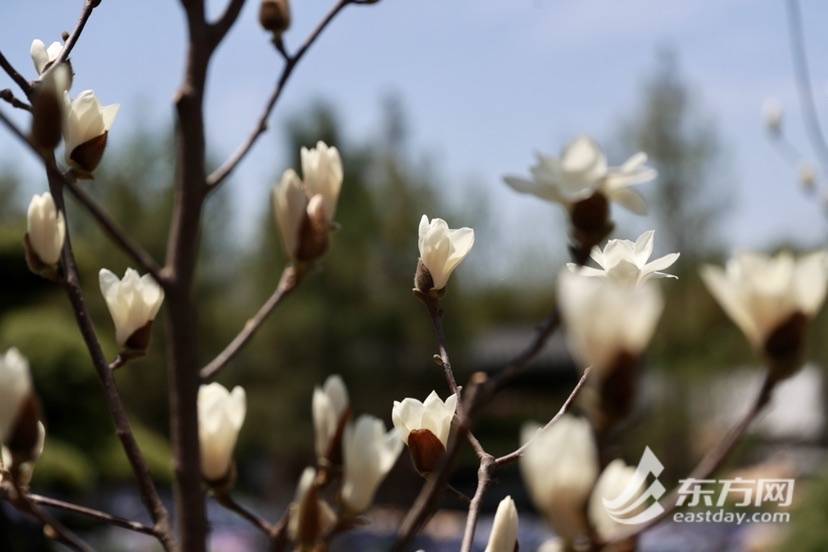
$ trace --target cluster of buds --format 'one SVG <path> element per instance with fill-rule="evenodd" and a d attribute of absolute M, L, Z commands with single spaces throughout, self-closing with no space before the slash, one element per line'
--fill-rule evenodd
<path fill-rule="evenodd" d="M 571 250 L 578 264 L 583 264 L 592 248 L 600 243 L 609 235 L 613 228 L 610 211 L 610 202 L 616 202 L 636 214 L 646 214 L 646 202 L 631 186 L 653 180 L 656 175 L 655 170 L 646 165 L 647 156 L 638 152 L 619 167 L 610 167 L 602 150 L 591 138 L 581 136 L 569 143 L 558 157 L 538 154 L 536 164 L 530 168 L 531 178 L 511 176 L 505 176 L 505 182 L 518 192 L 535 195 L 545 200 L 562 205 L 569 213 L 571 232 Z"/>
<path fill-rule="evenodd" d="M 45 437 L 45 428 L 40 418 L 40 409 L 38 400 L 33 388 L 28 360 L 16 349 L 12 348 L 0 356 L 0 446 L 2 446 L 2 458 L 3 482 L 8 476 L 19 486 L 28 487 L 34 464 L 43 451 Z"/>
<path fill-rule="evenodd" d="M 347 390 L 341 378 L 337 374 L 329 377 L 321 388 L 316 388 L 313 395 L 312 409 L 318 467 L 307 467 L 299 480 L 295 499 L 290 508 L 288 527 L 289 538 L 302 550 L 313 550 L 322 545 L 335 529 L 349 526 L 372 504 L 377 489 L 399 457 L 403 444 L 396 428 L 387 432 L 383 420 L 367 415 L 362 415 L 352 422 Z M 340 508 L 336 511 L 322 495 L 324 487 L 332 481 L 332 474 L 341 471 L 342 476 L 337 496 Z"/>
<path fill-rule="evenodd" d="M 273 204 L 285 251 L 294 263 L 302 263 L 314 260 L 324 254 L 328 247 L 329 237 L 343 180 L 343 171 L 341 159 L 337 148 L 328 146 L 320 140 L 314 149 L 301 148 L 301 161 L 304 180 L 291 168 L 283 173 L 279 185 L 273 188 Z"/>
<path fill-rule="evenodd" d="M 624 503 L 645 507 L 644 501 L 638 499 L 646 489 L 642 481 L 635 481 L 636 471 L 619 459 L 612 460 L 600 473 L 598 453 L 589 421 L 566 414 L 550 426 L 542 428 L 536 424 L 529 424 L 522 430 L 522 442 L 528 445 L 520 461 L 521 472 L 533 503 L 544 515 L 558 536 L 558 550 L 579 549 L 585 543 L 601 540 L 606 541 L 616 537 L 623 527 L 608 514 L 605 503 L 617 499 L 624 491 L 632 494 L 624 496 Z"/>

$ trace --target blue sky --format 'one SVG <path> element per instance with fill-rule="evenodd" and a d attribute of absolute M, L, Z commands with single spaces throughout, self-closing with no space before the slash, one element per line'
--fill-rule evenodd
<path fill-rule="evenodd" d="M 513 194 L 499 180 L 504 173 L 525 171 L 536 149 L 555 153 L 568 138 L 584 132 L 609 141 L 619 121 L 629 116 L 637 101 L 643 80 L 653 69 L 657 47 L 668 44 L 677 51 L 683 72 L 705 109 L 715 120 L 728 153 L 726 184 L 735 200 L 725 225 L 728 243 L 735 248 L 760 247 L 786 238 L 808 246 L 823 242 L 827 228 L 821 209 L 796 187 L 796 173 L 777 157 L 764 136 L 759 111 L 764 97 L 775 96 L 787 107 L 786 128 L 795 142 L 806 149 L 791 70 L 782 0 L 672 1 L 514 0 L 503 2 L 472 0 L 384 0 L 374 7 L 351 7 L 331 26 L 297 70 L 271 123 L 274 129 L 314 98 L 327 98 L 339 108 L 349 130 L 357 139 L 377 129 L 381 98 L 390 91 L 401 93 L 410 118 L 415 145 L 433 157 L 444 180 L 436 184 L 455 202 L 470 195 L 490 202 L 489 214 L 503 229 L 493 247 L 509 250 L 562 234 L 554 209 L 534 199 Z M 176 0 L 103 1 L 73 55 L 77 76 L 74 92 L 93 87 L 104 103 L 121 103 L 121 113 L 109 140 L 116 144 L 137 122 L 163 125 L 171 120 L 171 102 L 183 65 L 182 15 Z M 238 23 L 212 64 L 207 105 L 210 148 L 220 156 L 228 155 L 250 130 L 275 82 L 281 64 L 256 22 L 257 1 L 249 0 Z M 30 75 L 29 43 L 37 36 L 48 42 L 75 24 L 81 0 L 5 1 L 0 9 L 0 50 Z M 283 160 L 272 157 L 279 131 L 266 134 L 237 175 L 237 204 L 245 215 L 260 209 L 274 173 L 284 168 Z M 828 101 L 828 39 L 821 26 L 828 18 L 828 3 L 806 0 L 802 6 L 819 107 Z M 296 46 L 333 1 L 309 0 L 293 2 L 294 24 L 285 40 Z M 2 132 L 0 158 L 20 164 L 35 183 L 41 178 L 28 156 Z M 646 229 L 651 221 L 622 219 L 633 230 Z M 224 2 L 209 1 L 213 14 Z M 0 74 L 0 88 L 12 85 Z"/>

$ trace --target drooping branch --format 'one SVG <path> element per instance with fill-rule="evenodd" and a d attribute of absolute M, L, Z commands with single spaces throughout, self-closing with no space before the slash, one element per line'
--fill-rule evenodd
<path fill-rule="evenodd" d="M 758 392 L 753 402 L 747 411 L 739 421 L 724 437 L 700 462 L 687 479 L 700 480 L 707 479 L 718 469 L 740 440 L 748 428 L 769 402 L 772 396 L 773 389 L 778 381 L 769 371 L 765 376 Z M 676 488 L 660 501 L 664 510 L 656 517 L 642 524 L 634 526 L 613 537 L 609 544 L 624 542 L 640 534 L 658 524 L 672 514 L 678 507 L 678 496 L 679 488 Z"/>
<path fill-rule="evenodd" d="M 211 380 L 232 360 L 254 335 L 273 311 L 297 286 L 301 282 L 303 275 L 302 271 L 292 265 L 285 268 L 276 289 L 266 302 L 262 305 L 255 315 L 246 322 L 243 328 L 225 349 L 200 371 L 202 380 Z"/>
<path fill-rule="evenodd" d="M 208 190 L 213 191 L 218 188 L 225 179 L 232 173 L 254 146 L 259 137 L 267 131 L 267 122 L 296 66 L 319 37 L 325 29 L 347 5 L 358 3 L 353 0 L 339 0 L 311 33 L 295 53 L 285 57 L 285 64 L 279 77 L 275 88 L 269 99 L 252 132 L 232 155 L 219 167 L 212 172 L 207 178 Z"/>
<path fill-rule="evenodd" d="M 31 493 L 26 496 L 32 503 L 48 507 L 61 510 L 82 516 L 107 524 L 119 527 L 158 538 L 161 537 L 156 529 L 138 522 L 117 516 L 98 510 L 68 502 Z"/>

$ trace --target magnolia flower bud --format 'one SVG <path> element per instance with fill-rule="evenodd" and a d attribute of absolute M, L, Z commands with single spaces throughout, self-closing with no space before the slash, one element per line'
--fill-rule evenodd
<path fill-rule="evenodd" d="M 343 444 L 344 470 L 341 492 L 341 498 L 350 514 L 358 514 L 368 509 L 372 502 L 376 489 L 395 463 L 403 447 L 398 431 L 394 429 L 386 433 L 383 421 L 372 416 L 362 415 L 354 423 L 347 426 L 344 433 Z"/>
<path fill-rule="evenodd" d="M 406 398 L 401 402 L 395 401 L 392 410 L 392 420 L 395 427 L 399 432 L 402 440 L 407 444 L 416 469 L 423 474 L 430 473 L 435 469 L 445 453 L 448 439 L 457 404 L 457 396 L 453 394 L 447 398 L 445 402 L 440 399 L 436 392 L 432 391 L 424 402 L 411 398 Z"/>
<path fill-rule="evenodd" d="M 24 239 L 27 261 L 31 270 L 36 273 L 51 277 L 56 275 L 57 267 L 65 240 L 65 223 L 63 215 L 56 207 L 53 198 L 48 191 L 40 195 L 34 195 L 27 210 L 27 232 Z"/>
<path fill-rule="evenodd" d="M 7 444 L 17 431 L 16 427 L 24 416 L 29 402 L 33 394 L 30 371 L 27 359 L 15 348 L 10 348 L 4 354 L 0 355 L 0 443 Z"/>
<path fill-rule="evenodd" d="M 60 142 L 62 134 L 64 95 L 71 82 L 71 71 L 66 64 L 62 64 L 47 75 L 32 88 L 32 119 L 31 136 L 33 141 L 43 149 L 52 150 L 56 148 Z"/>
<path fill-rule="evenodd" d="M 323 539 L 336 523 L 336 515 L 327 502 L 319 498 L 319 491 L 316 481 L 316 470 L 310 466 L 303 471 L 298 484 L 295 498 L 289 509 L 288 534 L 291 540 L 298 545 L 297 550 L 313 550 L 315 545 Z"/>
<path fill-rule="evenodd" d="M 317 457 L 322 460 L 337 462 L 343 433 L 345 426 L 351 415 L 347 390 L 341 377 L 337 375 L 331 375 L 325 382 L 322 388 L 318 387 L 314 389 L 312 400 L 312 411 L 315 434 L 315 445 Z"/>
<path fill-rule="evenodd" d="M 303 147 L 300 152 L 304 184 L 306 189 L 307 196 L 312 199 L 315 195 L 321 195 L 321 204 L 320 209 L 329 223 L 333 221 L 343 180 L 343 168 L 339 152 L 336 147 L 330 147 L 320 140 L 314 148 L 310 149 Z"/>
<path fill-rule="evenodd" d="M 784 115 L 784 111 L 782 105 L 774 98 L 767 98 L 763 103 L 762 108 L 762 112 L 764 123 L 766 128 L 771 134 L 776 135 L 781 133 Z"/>
<path fill-rule="evenodd" d="M 233 451 L 246 414 L 246 397 L 244 389 L 236 385 L 231 393 L 220 384 L 215 382 L 200 387 L 198 394 L 199 439 L 201 451 L 201 468 L 204 479 L 212 485 L 225 485 L 228 478 L 232 477 L 232 463 Z"/>
<path fill-rule="evenodd" d="M 100 287 L 116 329 L 116 341 L 124 353 L 133 354 L 143 354 L 149 345 L 152 323 L 156 316 L 164 299 L 164 291 L 149 274 L 142 276 L 132 268 L 126 270 L 123 278 L 119 280 L 117 276 L 107 269 L 102 269 L 99 273 Z"/>
<path fill-rule="evenodd" d="M 587 501 L 598 474 L 598 454 L 589 421 L 566 414 L 549 427 L 543 428 L 537 424 L 527 424 L 521 431 L 522 444 L 530 443 L 520 459 L 521 472 L 535 506 L 545 515 L 547 520 L 561 537 L 571 542 L 589 531 L 585 511 Z"/>
<path fill-rule="evenodd" d="M 626 465 L 621 459 L 615 459 L 603 471 L 595 485 L 589 503 L 588 511 L 590 520 L 594 530 L 600 538 L 606 541 L 612 539 L 621 530 L 628 527 L 613 519 L 608 510 L 608 505 L 616 506 L 612 502 L 623 498 L 623 503 L 619 507 L 627 507 L 624 511 L 625 517 L 631 518 L 645 507 L 646 503 L 637 504 L 638 499 L 647 488 L 644 480 L 639 480 L 635 469 Z"/>
<path fill-rule="evenodd" d="M 452 273 L 463 260 L 474 245 L 474 231 L 470 228 L 450 229 L 443 219 L 436 218 L 429 221 L 427 216 L 423 215 L 419 223 L 418 244 L 420 255 L 415 280 L 415 288 L 421 292 L 426 293 L 444 289 Z"/>
<path fill-rule="evenodd" d="M 496 511 L 488 544 L 484 552 L 516 552 L 518 549 L 518 513 L 511 496 L 507 496 L 500 502 Z"/>
<path fill-rule="evenodd" d="M 784 252 L 772 257 L 756 254 L 741 254 L 729 260 L 724 270 L 714 266 L 702 267 L 701 275 L 709 290 L 732 320 L 743 332 L 754 347 L 762 351 L 769 361 L 776 377 L 781 379 L 794 373 L 801 365 L 807 322 L 815 316 L 824 302 L 828 277 L 828 254 L 822 251 L 796 258 Z"/>
<path fill-rule="evenodd" d="M 116 104 L 102 107 L 92 90 L 84 90 L 73 102 L 70 98 L 67 91 L 64 96 L 64 122 L 63 129 L 66 161 L 75 171 L 79 178 L 92 178 L 92 174 L 101 161 L 107 142 L 108 133 L 118 113 L 120 106 Z"/>
<path fill-rule="evenodd" d="M 2 460 L 2 468 L 10 472 L 15 479 L 17 484 L 24 488 L 28 488 L 33 475 L 35 464 L 42 454 L 44 449 L 45 441 L 45 427 L 43 423 L 38 421 L 36 426 L 37 432 L 37 440 L 32 449 L 22 456 L 13 454 L 11 450 L 4 445 L 0 451 L 0 460 Z M 0 477 L 0 482 L 2 482 L 2 477 Z"/>
<path fill-rule="evenodd" d="M 47 49 L 43 41 L 39 39 L 34 39 L 30 48 L 30 52 L 34 66 L 38 75 L 43 74 L 59 57 L 63 50 L 64 45 L 56 41 L 51 43 Z"/>
<path fill-rule="evenodd" d="M 640 284 L 654 278 L 676 278 L 678 277 L 660 271 L 669 268 L 679 257 L 679 253 L 672 253 L 652 261 L 648 262 L 653 250 L 654 231 L 650 230 L 640 235 L 635 242 L 628 240 L 609 240 L 603 250 L 599 247 L 592 248 L 590 256 L 601 268 L 581 267 L 572 263 L 567 264 L 567 268 L 584 276 L 605 277 L 621 283 L 633 285 Z"/>
<path fill-rule="evenodd" d="M 801 186 L 805 192 L 809 193 L 813 192 L 816 186 L 817 174 L 812 164 L 806 162 L 801 165 L 799 174 Z"/>
<path fill-rule="evenodd" d="M 290 6 L 288 0 L 262 0 L 259 12 L 259 20 L 262 27 L 277 36 L 280 35 L 288 29 L 291 23 L 291 15 Z"/>

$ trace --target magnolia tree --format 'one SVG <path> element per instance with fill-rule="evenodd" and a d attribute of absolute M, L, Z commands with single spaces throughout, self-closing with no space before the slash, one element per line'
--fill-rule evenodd
<path fill-rule="evenodd" d="M 461 549 L 471 551 L 483 496 L 498 492 L 494 475 L 518 462 L 530 497 L 558 536 L 543 550 L 634 549 L 637 536 L 676 508 L 675 492 L 663 500 L 661 514 L 639 525 L 622 525 L 606 511 L 604 502 L 623 499 L 633 511 L 647 507 L 646 484 L 621 460 L 607 457 L 606 436 L 630 413 L 636 393 L 640 360 L 655 330 L 664 305 L 662 293 L 679 252 L 651 260 L 655 231 L 645 232 L 635 240 L 611 239 L 613 203 L 642 216 L 648 207 L 634 186 L 656 178 L 643 152 L 614 167 L 593 139 L 578 136 L 557 155 L 539 155 L 528 176 L 507 176 L 504 181 L 515 190 L 558 205 L 567 212 L 571 262 L 557 276 L 557 303 L 518 356 L 490 375 L 476 373 L 462 386 L 456 381 L 444 333 L 441 300 L 459 266 L 475 244 L 475 232 L 423 214 L 417 230 L 419 252 L 412 251 L 413 293 L 425 306 L 436 337 L 436 364 L 445 376 L 447 389 L 418 398 L 387 399 L 393 428 L 372 415 L 355 415 L 344 380 L 333 374 L 312 395 L 315 454 L 297 482 L 294 500 L 277 522 L 265 519 L 234 500 L 234 447 L 246 420 L 246 392 L 240 387 L 229 390 L 215 380 L 282 301 L 307 277 L 310 268 L 333 246 L 337 204 L 343 182 L 343 161 L 336 147 L 321 142 L 301 150 L 301 170 L 287 169 L 271 193 L 276 225 L 289 261 L 273 294 L 227 346 L 205 366 L 198 365 L 197 304 L 192 300 L 203 206 L 253 148 L 295 67 L 339 12 L 364 0 L 339 0 L 300 47 L 292 51 L 281 38 L 291 21 L 287 0 L 262 0 L 259 18 L 285 62 L 278 82 L 251 134 L 224 163 L 211 171 L 206 162 L 203 103 L 206 73 L 213 53 L 235 22 L 245 1 L 233 0 L 217 20 L 206 20 L 203 0 L 182 0 L 188 39 L 187 67 L 175 101 L 177 124 L 177 169 L 176 193 L 166 259 L 160 264 L 129 236 L 84 190 L 105 153 L 119 105 L 102 105 L 93 91 L 72 91 L 72 75 L 84 62 L 68 57 L 101 1 L 86 0 L 75 31 L 47 47 L 38 39 L 30 46 L 36 74 L 27 79 L 0 54 L 0 64 L 20 89 L 23 99 L 6 90 L 1 97 L 31 115 L 29 129 L 19 127 L 0 110 L 0 121 L 43 162 L 50 189 L 31 199 L 23 242 L 30 270 L 63 286 L 103 388 L 104 397 L 151 522 L 147 524 L 31 493 L 31 476 L 48 437 L 26 358 L 13 347 L 0 356 L 0 442 L 2 446 L 2 498 L 42 522 L 46 535 L 76 550 L 90 547 L 50 515 L 53 508 L 154 537 L 165 550 L 204 551 L 209 530 L 205 504 L 209 498 L 240 515 L 269 538 L 274 549 L 324 550 L 331 538 L 361 524 L 378 488 L 405 449 L 425 483 L 402 521 L 394 548 L 402 551 L 432 515 L 449 484 L 454 458 L 468 445 L 480 459 L 476 489 L 470 500 Z M 702 278 L 724 310 L 741 329 L 766 366 L 764 384 L 738 425 L 704 457 L 691 476 L 704 479 L 714 472 L 754 418 L 770 400 L 775 386 L 802 365 L 807 325 L 823 303 L 828 275 L 826 254 L 818 252 L 797 258 L 785 252 L 772 256 L 744 252 L 723 267 L 701 266 Z M 481 410 L 537 355 L 551 335 L 563 327 L 582 375 L 556 415 L 543 423 L 527 422 L 514 451 L 497 454 L 476 438 L 472 427 Z M 113 375 L 115 370 L 147 352 L 154 319 L 163 312 L 168 340 L 169 410 L 174 470 L 174 511 L 163 503 L 133 433 Z M 135 264 L 121 277 L 101 266 L 98 280 L 120 352 L 112 361 L 104 357 L 78 278 L 63 195 L 68 191 Z M 518 511 L 508 495 L 499 502 L 486 551 L 511 552 L 518 547 Z M 579 394 L 585 417 L 566 413 Z M 406 292 L 410 282 L 399 282 L 400 293 Z M 62 141 L 63 160 L 55 155 Z"/>

